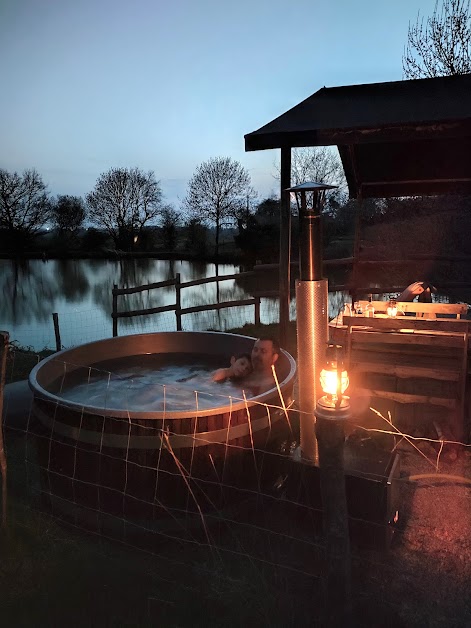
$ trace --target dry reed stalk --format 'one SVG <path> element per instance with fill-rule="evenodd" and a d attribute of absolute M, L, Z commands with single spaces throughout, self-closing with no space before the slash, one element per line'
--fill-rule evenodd
<path fill-rule="evenodd" d="M 188 473 L 180 462 L 178 458 L 174 452 L 169 440 L 167 433 L 162 433 L 165 440 L 165 446 L 171 455 L 176 465 L 178 470 L 186 485 L 189 494 L 192 498 L 198 510 L 199 514 L 203 527 L 208 543 L 211 547 L 211 542 L 209 534 L 204 516 L 197 499 L 191 487 L 187 477 Z"/>
<path fill-rule="evenodd" d="M 273 375 L 279 395 L 282 405 L 286 418 L 288 424 L 291 432 L 292 434 L 293 432 L 290 420 L 288 414 L 287 410 L 282 393 L 279 383 L 274 365 L 272 365 L 272 371 Z"/>
<path fill-rule="evenodd" d="M 414 443 L 410 437 L 406 434 L 402 432 L 390 421 L 383 416 L 379 411 L 372 407 L 369 409 L 391 426 L 394 432 L 388 432 L 400 436 L 420 454 L 431 466 L 436 467 L 435 463 L 430 460 Z M 383 432 L 382 430 L 366 430 L 369 431 L 376 431 Z M 360 426 L 358 426 L 362 429 L 367 429 Z"/>

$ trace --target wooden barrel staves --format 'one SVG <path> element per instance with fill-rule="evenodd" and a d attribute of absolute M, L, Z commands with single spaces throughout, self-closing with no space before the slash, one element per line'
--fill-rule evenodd
<path fill-rule="evenodd" d="M 246 408 L 227 409 L 217 414 L 200 414 L 192 418 L 129 419 L 82 413 L 77 423 L 77 413 L 60 404 L 36 398 L 32 408 L 43 429 L 37 432 L 40 449 L 40 464 L 47 476 L 47 485 L 51 494 L 73 503 L 121 517 L 153 519 L 180 511 L 198 512 L 220 507 L 229 500 L 243 497 L 243 490 L 252 490 L 267 482 L 267 465 L 263 460 L 282 440 L 290 438 L 290 427 L 277 394 L 263 403 L 248 402 Z M 283 400 L 289 407 L 289 396 Z"/>
<path fill-rule="evenodd" d="M 280 375 L 282 402 L 277 388 L 247 401 L 228 402 L 224 406 L 200 411 L 141 413 L 98 411 L 68 403 L 56 396 L 34 392 L 33 414 L 37 419 L 36 432 L 40 463 L 47 499 L 68 509 L 78 506 L 92 513 L 104 513 L 113 517 L 147 521 L 190 513 L 206 512 L 243 498 L 247 491 L 268 488 L 278 474 L 279 455 L 272 455 L 291 435 L 290 421 L 282 407 L 291 404 L 295 372 L 294 360 L 287 353 L 280 358 Z"/>

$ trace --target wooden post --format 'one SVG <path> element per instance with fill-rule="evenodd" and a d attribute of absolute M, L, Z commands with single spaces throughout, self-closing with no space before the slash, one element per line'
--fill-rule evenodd
<path fill-rule="evenodd" d="M 321 494 L 323 510 L 323 530 L 326 543 L 327 555 L 327 625 L 343 627 L 351 626 L 352 615 L 351 594 L 351 564 L 344 464 L 344 420 L 324 417 L 316 410 L 317 417 L 316 426 L 316 431 L 319 453 L 319 465 Z"/>
<path fill-rule="evenodd" d="M 6 362 L 9 343 L 9 334 L 6 332 L 0 332 L 0 467 L 2 478 L 2 526 L 4 530 L 6 530 L 7 522 L 7 463 L 3 438 L 3 407 L 4 391 L 6 375 Z"/>
<path fill-rule="evenodd" d="M 118 288 L 119 287 L 115 284 L 114 283 L 112 294 L 112 309 L 113 331 L 113 337 L 117 337 L 118 335 L 118 319 L 117 315 L 118 311 L 117 306 L 117 296 L 116 292 Z"/>
<path fill-rule="evenodd" d="M 216 277 L 216 302 L 220 304 L 220 292 L 219 273 L 219 264 L 217 260 L 216 261 L 215 267 Z"/>
<path fill-rule="evenodd" d="M 281 149 L 280 178 L 280 197 L 281 201 L 280 216 L 280 242 L 279 265 L 280 323 L 279 339 L 281 346 L 286 346 L 288 335 L 290 298 L 290 268 L 291 246 L 291 222 L 290 195 L 284 191 L 291 186 L 291 147 Z"/>
<path fill-rule="evenodd" d="M 357 205 L 355 217 L 354 247 L 353 254 L 351 285 L 352 286 L 350 292 L 351 293 L 352 305 L 358 298 L 357 290 L 359 286 L 359 264 L 361 241 L 361 218 L 363 203 L 361 188 L 358 188 L 357 199 Z M 353 146 L 351 146 L 351 151 L 353 151 Z"/>
<path fill-rule="evenodd" d="M 177 331 L 182 331 L 182 326 L 181 303 L 181 277 L 180 273 L 176 273 L 175 278 L 176 303 L 176 308 L 175 312 L 176 318 L 176 325 Z"/>
<path fill-rule="evenodd" d="M 58 313 L 54 313 L 52 314 L 53 318 L 53 322 L 55 335 L 56 349 L 56 351 L 61 351 L 62 347 L 60 333 L 60 331 Z"/>
<path fill-rule="evenodd" d="M 255 301 L 255 325 L 259 325 L 260 323 L 260 308 L 261 298 L 257 296 Z"/>

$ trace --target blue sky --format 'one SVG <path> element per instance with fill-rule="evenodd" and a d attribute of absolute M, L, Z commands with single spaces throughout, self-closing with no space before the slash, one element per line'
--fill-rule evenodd
<path fill-rule="evenodd" d="M 112 167 L 137 167 L 155 172 L 167 200 L 177 207 L 198 164 L 216 156 L 231 156 L 248 169 L 261 198 L 278 190 L 274 177 L 278 151 L 244 152 L 244 135 L 262 126 L 324 86 L 332 86 L 396 80 L 402 79 L 402 55 L 409 21 L 415 21 L 418 11 L 426 17 L 432 13 L 436 0 L 316 0 L 233 0 L 132 0 L 0 0 L 0 166 L 12 172 L 36 167 L 52 193 L 84 196 L 92 190 L 99 175 Z"/>

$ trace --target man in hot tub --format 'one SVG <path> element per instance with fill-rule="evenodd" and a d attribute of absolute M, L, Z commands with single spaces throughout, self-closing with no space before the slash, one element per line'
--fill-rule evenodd
<path fill-rule="evenodd" d="M 243 387 L 248 389 L 254 397 L 275 387 L 276 384 L 273 375 L 272 367 L 278 359 L 280 352 L 280 347 L 278 342 L 273 337 L 265 336 L 256 340 L 252 349 L 251 355 L 252 367 L 252 373 L 247 376 L 243 381 Z"/>

